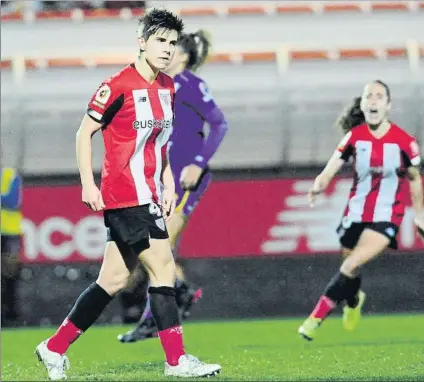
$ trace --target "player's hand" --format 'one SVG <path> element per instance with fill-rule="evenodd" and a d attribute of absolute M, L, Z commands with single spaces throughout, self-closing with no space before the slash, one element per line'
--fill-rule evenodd
<path fill-rule="evenodd" d="M 82 202 L 89 208 L 94 211 L 99 211 L 106 207 L 103 201 L 102 196 L 99 189 L 98 188 L 95 184 L 91 184 L 91 185 L 83 187 L 82 190 Z"/>
<path fill-rule="evenodd" d="M 203 169 L 197 165 L 196 164 L 192 164 L 187 166 L 182 170 L 180 178 L 180 182 L 181 186 L 184 190 L 188 190 L 194 187 L 198 182 L 203 171 Z"/>
<path fill-rule="evenodd" d="M 161 204 L 162 212 L 164 218 L 166 222 L 168 222 L 174 214 L 176 206 L 176 200 L 175 191 L 169 188 L 165 188 L 162 194 L 162 200 Z"/>
<path fill-rule="evenodd" d="M 318 188 L 312 187 L 308 192 L 308 199 L 310 207 L 313 208 L 315 205 L 317 197 L 322 191 L 317 189 Z"/>
<path fill-rule="evenodd" d="M 424 240 L 424 219 L 422 217 L 418 216 L 417 215 L 414 219 L 414 223 L 416 226 L 419 233 L 423 240 Z"/>

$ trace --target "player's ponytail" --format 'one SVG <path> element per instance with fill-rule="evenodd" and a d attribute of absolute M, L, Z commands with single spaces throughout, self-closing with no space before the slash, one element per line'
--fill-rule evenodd
<path fill-rule="evenodd" d="M 197 59 L 195 64 L 192 68 L 193 71 L 195 71 L 202 66 L 208 57 L 210 53 L 211 47 L 211 38 L 210 34 L 203 30 L 199 30 L 192 35 L 196 44 L 197 50 Z"/>
<path fill-rule="evenodd" d="M 347 134 L 350 130 L 359 125 L 365 123 L 365 117 L 360 107 L 361 101 L 361 97 L 355 97 L 348 106 L 344 109 L 342 113 L 335 123 L 335 127 L 341 130 L 343 134 Z"/>
<path fill-rule="evenodd" d="M 180 45 L 188 55 L 188 59 L 186 65 L 186 69 L 193 71 L 196 71 L 206 60 L 210 52 L 210 48 L 211 44 L 210 40 L 206 32 L 202 30 L 196 31 L 198 32 L 183 35 L 178 42 L 178 45 Z"/>

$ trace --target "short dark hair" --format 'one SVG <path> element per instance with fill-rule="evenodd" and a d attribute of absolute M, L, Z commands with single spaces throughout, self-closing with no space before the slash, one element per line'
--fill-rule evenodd
<path fill-rule="evenodd" d="M 143 17 L 139 19 L 138 37 L 142 37 L 146 40 L 152 35 L 156 33 L 159 29 L 170 30 L 175 30 L 178 34 L 179 37 L 184 29 L 184 24 L 182 20 L 177 16 L 173 13 L 165 9 L 157 8 L 151 8 L 146 11 Z"/>
<path fill-rule="evenodd" d="M 186 68 L 194 71 L 204 64 L 210 52 L 211 42 L 209 37 L 206 32 L 202 30 L 198 30 L 197 32 L 188 34 L 183 34 L 179 40 L 178 39 L 177 45 L 181 46 L 188 55 L 188 61 L 186 65 Z"/>
<path fill-rule="evenodd" d="M 365 123 L 365 117 L 362 111 L 360 106 L 361 102 L 361 97 L 355 97 L 345 108 L 342 113 L 336 121 L 335 126 L 341 130 L 343 134 L 347 134 L 348 132 L 356 126 L 361 125 Z"/>

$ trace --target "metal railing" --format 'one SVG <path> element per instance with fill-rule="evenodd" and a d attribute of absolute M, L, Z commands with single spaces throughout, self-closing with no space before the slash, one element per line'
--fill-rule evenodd
<path fill-rule="evenodd" d="M 313 86 L 291 89 L 284 87 L 258 89 L 252 93 L 233 90 L 216 90 L 215 96 L 224 110 L 230 126 L 230 130 L 219 151 L 212 161 L 212 167 L 219 169 L 256 168 L 275 166 L 299 166 L 323 164 L 327 161 L 341 137 L 341 133 L 331 128 L 350 96 L 355 94 L 349 87 L 332 85 L 324 88 Z M 71 174 L 77 171 L 75 156 L 75 134 L 84 112 L 84 96 L 62 94 L 57 97 L 40 94 L 35 97 L 29 97 L 24 94 L 2 100 L 1 127 L 2 154 L 3 164 L 17 166 L 25 174 Z M 391 113 L 392 120 L 415 135 L 424 149 L 424 92 L 419 86 L 406 85 L 394 88 L 394 104 Z M 101 134 L 94 136 L 93 164 L 95 170 L 100 170 L 102 161 L 103 149 Z"/>

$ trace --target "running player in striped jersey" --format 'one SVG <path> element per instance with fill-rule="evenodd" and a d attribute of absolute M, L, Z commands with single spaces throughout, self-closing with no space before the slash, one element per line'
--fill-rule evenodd
<path fill-rule="evenodd" d="M 170 240 L 175 252 L 178 239 L 191 214 L 210 183 L 211 177 L 208 166 L 209 161 L 219 147 L 228 129 L 226 121 L 222 112 L 215 102 L 205 82 L 194 73 L 205 61 L 208 55 L 210 43 L 204 31 L 183 35 L 178 42 L 173 60 L 165 71 L 174 79 L 176 88 L 175 107 L 175 119 L 173 125 L 173 130 L 169 143 L 169 153 L 171 166 L 176 182 L 177 205 L 175 214 L 167 223 Z M 177 267 L 177 279 L 176 290 L 180 313 L 183 318 L 187 317 L 192 304 L 200 298 L 201 290 L 185 280 L 183 271 L 181 267 Z M 135 329 L 117 337 L 122 342 L 132 342 L 151 337 L 157 331 L 150 309 L 148 300 L 146 308 Z M 206 139 L 204 131 L 205 122 L 209 125 L 210 129 Z"/>
<path fill-rule="evenodd" d="M 339 124 L 346 134 L 325 168 L 316 179 L 309 195 L 310 205 L 314 205 L 317 195 L 323 192 L 336 174 L 347 161 L 353 159 L 354 179 L 348 202 L 340 225 L 337 231 L 345 258 L 340 269 L 330 281 L 312 313 L 300 327 L 298 331 L 305 339 L 311 340 L 315 337 L 317 329 L 338 304 L 345 302 L 343 318 L 344 329 L 351 331 L 357 327 L 366 295 L 360 288 L 361 282 L 359 269 L 388 248 L 397 249 L 396 237 L 403 218 L 408 190 L 408 180 L 415 216 L 415 224 L 418 230 L 424 229 L 423 185 L 419 169 L 420 161 L 419 146 L 414 138 L 398 126 L 387 119 L 391 104 L 391 94 L 388 86 L 380 80 L 366 85 L 361 98 L 356 99 L 352 108 L 340 119 Z"/>
<path fill-rule="evenodd" d="M 152 313 L 158 328 L 158 334 L 165 357 L 165 376 L 198 377 L 214 375 L 220 371 L 220 365 L 205 363 L 185 352 L 182 330 L 174 288 L 175 280 L 175 265 L 165 221 L 172 217 L 175 207 L 175 185 L 167 154 L 167 145 L 171 130 L 174 111 L 174 83 L 171 77 L 161 72 L 168 66 L 175 52 L 177 42 L 183 30 L 183 22 L 172 13 L 163 9 L 154 9 L 146 12 L 138 28 L 138 44 L 139 52 L 137 60 L 104 82 L 93 96 L 76 136 L 77 158 L 82 184 L 82 201 L 93 211 L 104 210 L 104 219 L 108 232 L 107 242 L 99 276 L 78 298 L 69 314 L 53 336 L 37 346 L 36 353 L 47 370 L 50 380 L 66 379 L 66 368 L 70 365 L 65 352 L 97 319 L 116 294 L 127 285 L 129 275 L 140 259 L 151 280 L 149 291 Z M 99 191 L 94 181 L 91 160 L 91 138 L 94 133 L 102 129 L 105 148 L 101 187 Z"/>

